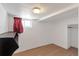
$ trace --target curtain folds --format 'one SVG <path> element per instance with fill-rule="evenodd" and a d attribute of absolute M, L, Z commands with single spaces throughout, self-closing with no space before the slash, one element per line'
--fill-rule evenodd
<path fill-rule="evenodd" d="M 23 33 L 23 30 L 22 19 L 18 17 L 14 17 L 14 20 L 13 31 L 19 33 Z"/>

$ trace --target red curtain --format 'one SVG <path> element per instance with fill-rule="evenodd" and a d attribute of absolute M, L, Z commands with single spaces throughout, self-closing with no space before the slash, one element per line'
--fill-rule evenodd
<path fill-rule="evenodd" d="M 22 19 L 18 17 L 14 17 L 14 23 L 13 28 L 14 32 L 20 33 L 24 32 L 23 31 Z"/>

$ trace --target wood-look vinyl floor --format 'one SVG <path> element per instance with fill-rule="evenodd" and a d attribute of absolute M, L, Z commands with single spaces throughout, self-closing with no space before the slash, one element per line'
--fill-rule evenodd
<path fill-rule="evenodd" d="M 36 48 L 24 51 L 14 54 L 12 55 L 15 56 L 77 56 L 78 54 L 78 50 L 79 49 L 75 48 L 72 47 L 67 50 L 56 45 L 52 44 L 48 45 Z"/>

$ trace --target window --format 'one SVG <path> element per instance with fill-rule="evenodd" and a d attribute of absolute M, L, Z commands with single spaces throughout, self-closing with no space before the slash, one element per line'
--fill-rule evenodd
<path fill-rule="evenodd" d="M 31 28 L 32 26 L 32 21 L 30 20 L 23 20 L 22 22 L 23 26 L 27 28 Z"/>

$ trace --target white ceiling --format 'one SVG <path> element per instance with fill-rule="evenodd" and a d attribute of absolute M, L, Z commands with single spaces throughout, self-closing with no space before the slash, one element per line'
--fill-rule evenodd
<path fill-rule="evenodd" d="M 69 10 L 68 10 L 62 13 L 58 14 L 55 16 L 50 17 L 46 18 L 43 20 L 41 21 L 47 23 L 49 22 L 50 23 L 54 22 L 52 23 L 59 22 L 61 21 L 59 20 L 69 19 L 73 17 L 79 18 L 78 17 L 78 8 L 74 8 Z"/>
<path fill-rule="evenodd" d="M 71 6 L 75 4 L 69 3 L 71 4 L 65 3 L 39 3 L 41 4 L 37 3 L 5 3 L 3 4 L 2 4 L 7 11 L 9 13 L 15 16 L 19 16 L 23 18 L 30 19 L 40 19 L 49 15 L 52 13 L 55 13 L 66 8 Z M 34 7 L 40 7 L 41 9 L 41 13 L 39 14 L 34 14 L 32 11 L 33 6 Z"/>

